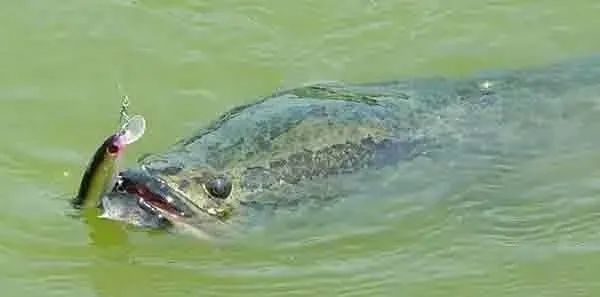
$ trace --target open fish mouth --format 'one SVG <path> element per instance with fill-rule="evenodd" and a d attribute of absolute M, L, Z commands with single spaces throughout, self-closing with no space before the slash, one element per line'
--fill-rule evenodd
<path fill-rule="evenodd" d="M 177 195 L 170 187 L 161 181 L 139 170 L 128 170 L 120 172 L 116 183 L 110 194 L 124 195 L 123 199 L 129 199 L 133 198 L 137 200 L 138 205 L 147 212 L 170 221 L 179 218 L 183 219 L 192 216 L 192 211 Z"/>
<path fill-rule="evenodd" d="M 137 225 L 155 227 L 171 227 L 175 230 L 186 232 L 203 239 L 212 239 L 224 232 L 222 223 L 208 212 L 193 208 L 185 197 L 178 193 L 158 177 L 148 174 L 145 170 L 129 169 L 119 173 L 116 185 L 107 195 L 112 202 L 112 214 L 119 213 L 118 217 L 124 220 Z"/>

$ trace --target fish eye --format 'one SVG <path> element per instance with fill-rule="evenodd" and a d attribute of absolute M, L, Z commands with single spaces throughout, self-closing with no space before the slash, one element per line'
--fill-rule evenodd
<path fill-rule="evenodd" d="M 109 144 L 107 148 L 107 151 L 111 154 L 115 154 L 119 151 L 119 147 L 117 145 L 113 144 Z"/>
<path fill-rule="evenodd" d="M 211 180 L 205 184 L 206 191 L 214 198 L 225 199 L 230 195 L 232 189 L 232 185 L 230 181 L 226 178 L 221 176 L 222 177 L 217 177 Z"/>

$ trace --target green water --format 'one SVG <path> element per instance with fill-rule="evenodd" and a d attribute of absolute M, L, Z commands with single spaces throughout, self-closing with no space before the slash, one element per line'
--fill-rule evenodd
<path fill-rule="evenodd" d="M 597 296 L 600 292 L 596 277 L 600 271 L 600 152 L 596 150 L 600 117 L 595 116 L 594 93 L 574 94 L 573 107 L 582 116 L 552 123 L 552 145 L 530 148 L 535 158 L 508 157 L 475 164 L 427 163 L 409 164 L 402 184 L 413 185 L 395 196 L 346 201 L 322 212 L 283 219 L 229 244 L 208 243 L 184 236 L 149 233 L 102 221 L 89 225 L 69 215 L 67 200 L 76 190 L 82 170 L 97 145 L 117 124 L 120 95 L 129 94 L 133 109 L 147 117 L 148 133 L 127 152 L 130 165 L 140 153 L 160 150 L 231 108 L 277 90 L 316 81 L 331 80 L 362 82 L 431 75 L 460 76 L 481 70 L 538 65 L 600 51 L 600 5 L 593 1 L 382 1 L 378 0 L 318 1 L 119 1 L 49 1 L 6 1 L 0 4 L 0 119 L 1 126 L 0 161 L 0 276 L 1 296 Z M 522 148 L 515 142 L 504 150 L 517 154 Z"/>

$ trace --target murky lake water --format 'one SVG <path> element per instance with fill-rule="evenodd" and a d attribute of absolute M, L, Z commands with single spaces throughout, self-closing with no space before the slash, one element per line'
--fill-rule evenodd
<path fill-rule="evenodd" d="M 67 199 L 75 193 L 82 170 L 98 144 L 117 124 L 120 95 L 131 95 L 133 110 L 147 117 L 147 135 L 128 152 L 129 165 L 143 152 L 159 151 L 234 106 L 253 101 L 276 90 L 324 80 L 371 82 L 419 76 L 461 76 L 488 69 L 521 68 L 599 52 L 600 5 L 593 1 L 316 1 L 60 1 L 13 1 L 0 4 L 0 114 L 3 140 L 0 144 L 0 193 L 4 202 L 0 210 L 0 286 L 3 296 L 516 296 L 597 296 L 600 290 L 596 277 L 600 271 L 600 136 L 600 93 L 597 88 L 575 90 L 547 103 L 523 104 L 520 112 L 539 110 L 532 129 L 511 125 L 495 126 L 483 116 L 471 122 L 508 139 L 499 148 L 484 142 L 478 156 L 451 149 L 439 162 L 423 159 L 406 165 L 376 186 L 389 189 L 376 197 L 350 198 L 326 210 L 281 219 L 228 245 L 208 243 L 184 236 L 144 232 L 102 220 L 91 226 L 69 215 Z"/>

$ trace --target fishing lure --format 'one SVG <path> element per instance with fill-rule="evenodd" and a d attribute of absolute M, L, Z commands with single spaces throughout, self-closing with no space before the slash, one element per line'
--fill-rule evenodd
<path fill-rule="evenodd" d="M 117 182 L 119 169 L 123 158 L 125 148 L 139 139 L 144 134 L 145 128 L 145 120 L 141 115 L 136 115 L 131 117 L 127 114 L 128 98 L 125 96 L 121 106 L 121 113 L 120 126 L 117 132 L 107 137 L 94 154 L 83 175 L 77 196 L 72 201 L 74 207 L 79 208 L 94 208 L 98 206 L 102 197 L 113 188 Z"/>

